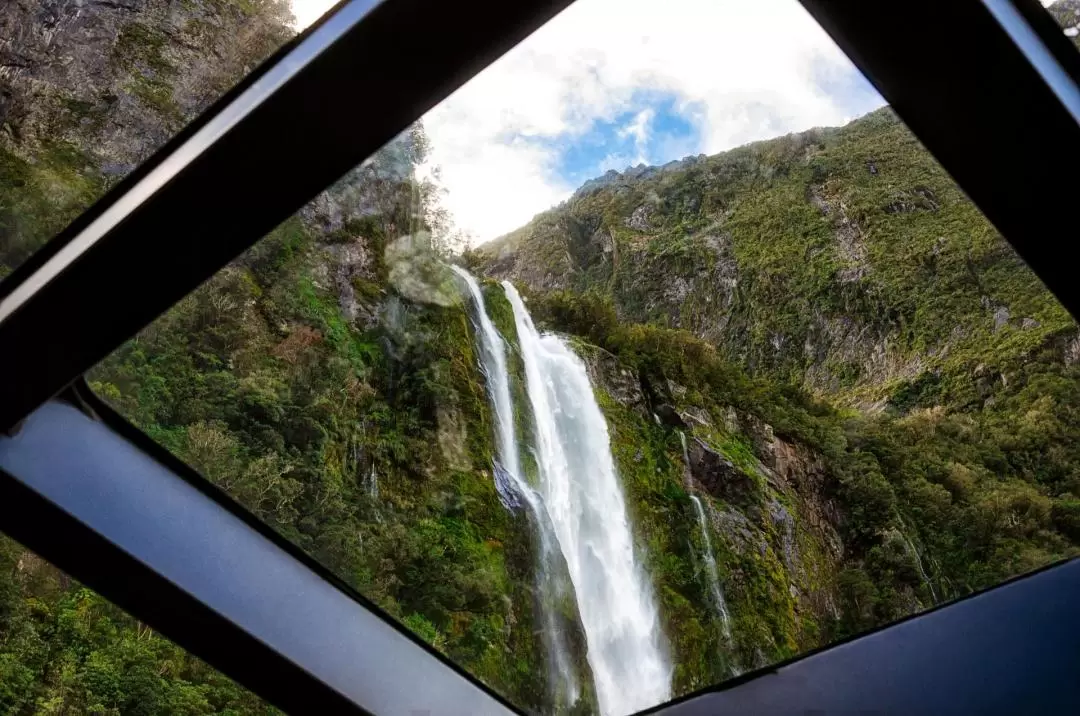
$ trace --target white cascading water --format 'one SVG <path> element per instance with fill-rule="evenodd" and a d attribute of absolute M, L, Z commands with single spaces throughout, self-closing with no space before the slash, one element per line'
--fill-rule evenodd
<path fill-rule="evenodd" d="M 494 415 L 498 461 L 493 466 L 495 485 L 501 501 L 509 509 L 528 508 L 538 536 L 540 549 L 537 580 L 542 631 L 548 662 L 548 678 L 553 708 L 570 707 L 579 699 L 580 691 L 565 635 L 559 627 L 556 605 L 569 591 L 565 576 L 565 568 L 557 551 L 557 539 L 540 496 L 524 479 L 515 424 L 505 343 L 488 315 L 480 286 L 472 275 L 458 266 L 451 267 L 465 282 L 474 307 L 473 315 L 480 355 L 480 364 Z"/>
<path fill-rule="evenodd" d="M 377 500 L 379 496 L 378 483 L 378 479 L 375 466 L 376 465 L 372 464 L 370 474 L 368 478 L 365 481 L 369 497 Z"/>
<path fill-rule="evenodd" d="M 531 490 L 524 480 L 520 461 L 509 381 L 505 343 L 487 313 L 481 289 L 475 278 L 463 268 L 455 265 L 451 269 L 464 280 L 474 306 L 473 316 L 477 332 L 480 351 L 480 367 L 484 375 L 495 421 L 496 447 L 499 463 L 496 469 L 496 484 L 500 497 L 504 503 L 527 499 Z M 510 484 L 503 483 L 505 478 Z"/>
<path fill-rule="evenodd" d="M 928 588 L 935 604 L 939 601 L 933 583 L 926 571 L 920 554 L 910 539 L 906 534 L 902 534 L 908 550 L 912 556 L 922 580 Z"/>
<path fill-rule="evenodd" d="M 731 642 L 730 615 L 723 590 L 720 583 L 717 565 L 710 537 L 706 515 L 701 501 L 692 491 L 692 485 L 689 473 L 690 463 L 685 433 L 678 431 L 683 453 L 684 463 L 687 475 L 687 489 L 690 494 L 690 499 L 694 506 L 705 549 L 704 559 L 706 575 L 708 578 L 713 601 L 720 620 L 722 632 L 729 646 Z"/>
<path fill-rule="evenodd" d="M 719 579 L 718 570 L 707 524 L 706 516 L 700 500 L 696 495 L 691 495 L 690 499 L 694 505 L 706 551 L 704 558 L 707 576 L 708 576 L 714 604 L 720 619 L 722 631 L 726 641 L 730 644 L 731 640 L 730 615 L 727 608 L 726 601 Z"/>
<path fill-rule="evenodd" d="M 534 445 L 540 476 L 537 489 L 556 535 L 572 581 L 587 645 L 587 659 L 593 675 L 599 709 L 604 716 L 622 716 L 657 704 L 670 698 L 671 667 L 665 657 L 658 613 L 646 575 L 635 559 L 632 536 L 624 497 L 615 471 L 606 421 L 597 403 L 583 362 L 558 336 L 538 334 L 517 290 L 508 282 L 502 283 L 513 310 L 534 421 Z"/>
<path fill-rule="evenodd" d="M 935 604 L 939 601 L 933 583 L 925 569 L 921 555 L 907 534 L 907 529 L 905 523 L 898 513 L 896 515 L 900 528 L 900 534 L 905 543 L 906 547 L 916 566 L 922 580 L 928 588 Z"/>

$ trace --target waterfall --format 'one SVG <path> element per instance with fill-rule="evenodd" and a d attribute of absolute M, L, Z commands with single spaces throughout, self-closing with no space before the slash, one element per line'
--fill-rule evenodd
<path fill-rule="evenodd" d="M 722 631 L 725 639 L 730 646 L 732 638 L 730 627 L 730 615 L 727 608 L 726 601 L 719 579 L 717 566 L 709 533 L 705 511 L 699 498 L 695 495 L 689 495 L 694 506 L 705 547 L 704 561 L 713 599 L 721 624 Z"/>
<path fill-rule="evenodd" d="M 705 547 L 704 562 L 714 606 L 719 617 L 723 635 L 728 646 L 731 646 L 732 636 L 730 626 L 730 614 L 727 607 L 723 590 L 720 583 L 717 565 L 711 541 L 706 515 L 700 499 L 693 493 L 690 472 L 690 463 L 685 433 L 678 431 L 682 449 L 686 475 L 687 489 L 697 517 L 703 543 Z"/>
<path fill-rule="evenodd" d="M 480 355 L 480 367 L 484 376 L 495 422 L 496 450 L 498 458 L 493 464 L 495 486 L 501 502 L 508 509 L 515 511 L 527 506 L 538 539 L 539 553 L 536 584 L 543 641 L 547 658 L 549 695 L 553 708 L 570 707 L 579 699 L 580 691 L 564 632 L 560 625 L 557 604 L 568 596 L 570 589 L 552 525 L 539 495 L 525 480 L 521 465 L 519 444 L 515 427 L 505 343 L 487 313 L 482 291 L 475 278 L 461 267 L 451 267 L 465 281 L 474 309 L 472 313 Z"/>
<path fill-rule="evenodd" d="M 928 588 L 931 594 L 934 604 L 938 604 L 938 598 L 933 584 L 925 569 L 921 556 L 910 539 L 905 533 L 901 532 L 903 538 L 908 550 L 913 558 L 921 578 Z"/>
<path fill-rule="evenodd" d="M 647 577 L 635 559 L 628 514 L 612 457 L 607 424 L 593 393 L 584 363 L 558 336 L 539 335 L 518 293 L 508 281 L 502 284 L 513 309 L 534 423 L 534 448 L 539 468 L 538 493 L 547 512 L 570 575 L 587 644 L 587 659 L 594 678 L 599 709 L 606 716 L 620 716 L 653 706 L 670 698 L 671 668 L 663 652 L 659 618 Z"/>
<path fill-rule="evenodd" d="M 915 563 L 916 568 L 922 580 L 927 587 L 931 594 L 934 604 L 939 602 L 937 594 L 932 581 L 925 569 L 921 555 L 907 534 L 907 528 L 901 515 L 897 512 L 895 512 L 899 527 L 898 531 L 905 544 L 906 549 L 909 553 Z"/>
<path fill-rule="evenodd" d="M 371 467 L 370 475 L 365 481 L 368 494 L 372 499 L 378 499 L 379 494 L 378 489 L 378 479 L 374 462 Z"/>
<path fill-rule="evenodd" d="M 474 307 L 472 314 L 477 333 L 480 352 L 480 367 L 485 379 L 495 423 L 497 462 L 493 465 L 496 487 L 502 502 L 509 509 L 520 507 L 520 500 L 528 500 L 528 495 L 531 491 L 523 477 L 514 420 L 505 343 L 487 313 L 481 289 L 475 277 L 457 265 L 451 267 L 454 272 L 464 280 Z"/>
<path fill-rule="evenodd" d="M 677 431 L 679 436 L 685 470 L 685 482 L 689 492 L 691 487 L 691 477 L 690 468 L 691 470 L 690 460 L 688 452 L 688 446 L 685 433 L 681 431 Z"/>

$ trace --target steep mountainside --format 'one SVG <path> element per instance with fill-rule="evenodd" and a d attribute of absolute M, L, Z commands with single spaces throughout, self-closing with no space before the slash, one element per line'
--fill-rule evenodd
<path fill-rule="evenodd" d="M 477 250 L 477 261 L 488 275 L 522 282 L 535 290 L 565 289 L 609 299 L 620 319 L 683 328 L 717 346 L 722 353 L 755 373 L 801 383 L 820 395 L 866 406 L 905 397 L 916 383 L 947 382 L 950 376 L 993 367 L 1056 339 L 1064 343 L 1076 336 L 1072 320 L 889 109 L 882 109 L 839 129 L 813 130 L 707 157 L 695 157 L 659 168 L 642 167 L 589 182 L 564 204 L 535 218 L 529 225 Z M 962 386 L 946 386 L 950 394 L 964 391 Z"/>
<path fill-rule="evenodd" d="M 672 694 L 682 694 L 960 596 L 1078 551 L 1080 537 L 1080 346 L 1073 323 L 894 117 L 885 109 L 839 129 L 819 130 L 663 167 L 606 175 L 521 230 L 459 260 L 488 276 L 480 290 L 504 347 L 522 480 L 535 487 L 541 477 L 522 340 L 504 289 L 492 277 L 514 280 L 539 326 L 557 333 L 584 362 L 604 418 L 634 549 L 656 608 Z M 477 327 L 464 285 L 432 244 L 428 224 L 438 192 L 413 178 L 428 146 L 418 126 L 380 151 L 108 358 L 88 376 L 91 386 L 123 414 L 443 653 L 532 713 L 594 713 L 598 705 L 586 631 L 574 596 L 546 590 L 537 565 L 549 556 L 521 505 L 508 500 Z M 16 0 L 0 9 L 0 257 L 4 274 L 228 84 L 289 35 L 280 1 Z M 253 713 L 266 708 L 228 681 L 6 539 L 0 542 L 0 712 Z M 555 681 L 545 615 L 551 615 L 579 690 L 576 700 Z"/>
<path fill-rule="evenodd" d="M 36 248 L 136 166 L 294 34 L 288 0 L 7 0 L 0 9 L 0 175 L 6 179 L 0 186 L 0 276 L 5 275 Z"/>

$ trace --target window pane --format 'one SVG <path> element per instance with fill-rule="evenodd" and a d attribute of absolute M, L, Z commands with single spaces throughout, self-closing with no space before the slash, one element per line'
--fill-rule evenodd
<path fill-rule="evenodd" d="M 265 58 L 297 32 L 289 0 L 195 0 L 191 2 L 53 2 L 49 0 L 24 0 L 0 6 L 0 87 L 0 279 L 7 274 Z M 311 22 L 314 0 L 298 0 L 297 16 Z"/>
<path fill-rule="evenodd" d="M 6 714 L 98 713 L 103 714 L 273 714 L 280 713 L 220 673 L 194 657 L 10 539 L 0 536 L 0 711 Z"/>
<path fill-rule="evenodd" d="M 137 424 L 452 659 L 530 712 L 625 714 L 864 631 L 1077 552 L 1080 512 L 1077 326 L 795 0 L 651 3 L 580 0 L 208 282 L 93 371 L 92 385 Z"/>

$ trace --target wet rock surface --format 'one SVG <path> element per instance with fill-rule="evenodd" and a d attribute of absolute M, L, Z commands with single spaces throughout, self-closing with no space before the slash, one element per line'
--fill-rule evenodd
<path fill-rule="evenodd" d="M 736 466 L 728 459 L 698 438 L 694 438 L 689 442 L 688 451 L 691 474 L 695 482 L 714 497 L 739 505 L 749 505 L 756 500 L 757 486 L 753 478 Z"/>

